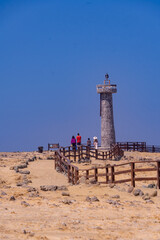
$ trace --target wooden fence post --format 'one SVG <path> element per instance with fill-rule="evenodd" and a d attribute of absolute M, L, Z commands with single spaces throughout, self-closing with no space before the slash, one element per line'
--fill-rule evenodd
<path fill-rule="evenodd" d="M 83 158 L 83 146 L 80 146 L 81 154 L 81 158 Z"/>
<path fill-rule="evenodd" d="M 57 166 L 57 152 L 55 152 L 55 170 Z"/>
<path fill-rule="evenodd" d="M 78 171 L 79 170 L 75 169 L 75 183 L 76 185 L 79 179 L 78 178 Z"/>
<path fill-rule="evenodd" d="M 68 182 L 70 182 L 70 165 L 67 166 L 68 172 Z"/>
<path fill-rule="evenodd" d="M 107 184 L 109 180 L 108 171 L 108 167 L 106 167 L 106 182 Z"/>
<path fill-rule="evenodd" d="M 80 161 L 80 147 L 78 147 L 78 161 Z"/>
<path fill-rule="evenodd" d="M 94 175 L 96 183 L 98 180 L 98 169 L 96 167 L 94 170 Z"/>
<path fill-rule="evenodd" d="M 135 143 L 133 143 L 133 151 L 135 151 Z"/>
<path fill-rule="evenodd" d="M 129 150 L 128 141 L 127 143 L 127 152 Z"/>
<path fill-rule="evenodd" d="M 116 153 L 116 149 L 114 147 L 113 152 L 113 156 L 115 160 Z"/>
<path fill-rule="evenodd" d="M 160 189 L 160 161 L 157 161 L 157 188 Z"/>
<path fill-rule="evenodd" d="M 102 152 L 102 155 L 104 161 L 104 152 Z"/>
<path fill-rule="evenodd" d="M 141 147 L 141 151 L 144 152 L 144 143 L 142 143 Z"/>
<path fill-rule="evenodd" d="M 69 157 L 68 155 L 70 161 L 70 147 L 68 147 L 68 151 Z"/>
<path fill-rule="evenodd" d="M 146 141 L 145 144 L 145 148 L 144 146 L 145 150 L 144 150 L 146 153 Z"/>
<path fill-rule="evenodd" d="M 134 172 L 135 168 L 135 163 L 133 162 L 131 162 L 131 186 L 135 187 L 135 170 Z"/>
<path fill-rule="evenodd" d="M 63 156 L 65 156 L 65 148 L 63 148 Z"/>
<path fill-rule="evenodd" d="M 115 179 L 114 170 L 114 166 L 111 166 L 111 183 L 114 183 Z"/>
<path fill-rule="evenodd" d="M 88 145 L 86 148 L 86 155 L 87 159 L 90 159 L 90 147 Z"/>
<path fill-rule="evenodd" d="M 139 143 L 137 141 L 137 152 L 139 149 Z"/>
<path fill-rule="evenodd" d="M 89 170 L 86 170 L 86 180 L 89 179 Z"/>
<path fill-rule="evenodd" d="M 76 149 L 75 148 L 73 149 L 74 155 L 74 162 L 76 162 Z"/>
<path fill-rule="evenodd" d="M 61 165 L 62 165 L 61 161 L 62 157 L 60 155 L 59 162 L 59 167 L 61 172 L 62 172 L 62 168 Z"/>
<path fill-rule="evenodd" d="M 88 146 L 86 146 L 86 158 L 88 159 L 89 158 L 88 155 Z"/>
<path fill-rule="evenodd" d="M 75 181 L 74 180 L 74 167 L 72 167 L 72 183 L 73 185 Z"/>
<path fill-rule="evenodd" d="M 152 148 L 152 152 L 155 152 L 155 148 L 153 144 Z"/>
<path fill-rule="evenodd" d="M 98 151 L 99 150 L 95 149 L 95 158 L 98 159 Z"/>

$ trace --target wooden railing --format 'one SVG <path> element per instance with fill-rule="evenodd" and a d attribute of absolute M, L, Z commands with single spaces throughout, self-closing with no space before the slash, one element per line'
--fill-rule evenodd
<path fill-rule="evenodd" d="M 96 150 L 92 153 L 91 149 L 85 146 L 81 146 L 77 151 L 73 149 L 72 151 L 70 147 L 62 148 L 55 152 L 55 167 L 57 171 L 62 172 L 68 176 L 68 182 L 71 182 L 73 184 L 79 184 L 79 179 L 83 176 L 86 180 L 90 179 L 101 184 L 116 183 L 114 184 L 121 183 L 129 182 L 134 188 L 137 181 L 156 181 L 158 187 L 160 190 L 160 160 L 156 161 L 140 161 L 130 162 L 114 165 L 107 164 L 105 167 L 94 167 L 86 169 L 80 169 L 76 166 L 71 163 L 71 159 L 76 161 L 78 156 L 78 161 L 82 157 L 99 157 L 100 152 L 98 154 Z M 149 175 L 148 177 L 142 175 L 148 173 L 155 172 L 154 176 Z M 112 154 L 117 157 L 119 153 L 119 148 Z M 153 167 L 146 166 L 147 163 Z M 102 152 L 102 156 L 107 156 Z M 136 175 L 141 172 L 140 176 Z M 110 156 L 112 155 L 110 151 Z M 70 158 L 69 160 L 68 155 Z"/>
<path fill-rule="evenodd" d="M 138 151 L 145 152 L 146 150 L 146 142 L 117 142 L 117 144 L 122 150 L 126 151 L 130 151 L 130 150 L 134 151 Z"/>
<path fill-rule="evenodd" d="M 158 161 L 138 161 L 127 163 L 120 164 L 116 165 L 112 165 L 108 164 L 104 167 L 94 167 L 86 169 L 80 169 L 76 166 L 72 164 L 70 160 L 65 156 L 64 155 L 64 151 L 62 155 L 62 153 L 59 148 L 59 150 L 55 152 L 55 167 L 57 171 L 62 172 L 66 174 L 68 178 L 68 182 L 70 182 L 73 184 L 77 184 L 79 183 L 79 179 L 83 176 L 87 180 L 91 179 L 92 180 L 98 183 L 102 184 L 115 183 L 113 184 L 130 182 L 131 186 L 135 187 L 136 182 L 139 181 L 156 181 L 157 185 L 157 189 L 158 187 L 160 190 L 160 160 Z M 152 173 L 150 172 L 155 172 L 154 176 L 142 176 L 142 173 L 148 173 L 146 172 Z M 152 167 L 145 166 L 148 162 Z M 141 173 L 141 175 L 137 177 L 137 173 Z M 143 166 L 136 167 L 141 164 Z M 63 152 L 64 150 L 66 148 L 63 148 Z M 126 177 L 124 176 L 127 175 Z"/>
<path fill-rule="evenodd" d="M 114 184 L 121 183 L 130 182 L 131 186 L 135 187 L 135 183 L 138 181 L 156 181 L 157 185 L 157 189 L 158 187 L 160 190 L 160 161 L 147 161 L 143 162 L 137 161 L 138 162 L 122 163 L 124 164 L 114 165 L 107 165 L 104 167 L 96 167 L 88 169 L 82 170 L 78 170 L 85 174 L 86 180 L 91 178 L 93 180 L 101 184 L 116 183 Z M 152 172 L 150 171 L 155 171 L 155 176 L 149 177 L 136 176 L 136 173 L 141 172 L 141 173 L 148 172 Z M 151 168 L 149 167 L 144 167 L 144 163 L 145 165 L 147 163 L 153 163 L 156 165 Z M 129 167 L 126 169 L 117 171 L 117 168 L 123 167 L 127 167 L 125 166 Z M 143 168 L 136 168 L 136 164 L 137 166 L 139 164 L 143 164 Z M 127 174 L 127 178 L 124 178 L 124 174 Z M 123 178 L 121 178 L 122 173 L 123 174 Z M 119 176 L 119 179 L 117 179 L 117 176 Z"/>
<path fill-rule="evenodd" d="M 160 146 L 151 145 L 147 145 L 146 148 L 146 152 L 150 152 L 155 153 L 153 152 L 158 153 L 160 152 Z"/>
<path fill-rule="evenodd" d="M 55 169 L 60 172 L 62 172 L 66 174 L 68 178 L 68 182 L 71 182 L 73 184 L 77 184 L 79 179 L 79 171 L 78 167 L 77 167 L 72 164 L 71 164 L 70 160 L 66 158 L 63 154 L 61 154 L 60 150 L 59 150 L 55 152 Z"/>
<path fill-rule="evenodd" d="M 147 152 L 160 152 L 160 146 L 150 145 L 146 145 L 146 142 L 117 142 L 117 144 L 122 150 L 126 151 L 130 151 L 130 150 L 134 151 Z"/>
<path fill-rule="evenodd" d="M 120 158 L 124 155 L 124 151 L 117 145 L 114 145 L 110 150 L 106 151 L 99 150 L 92 147 L 87 146 L 83 145 L 77 147 L 77 151 L 76 149 L 72 149 L 72 147 L 62 147 L 59 149 L 60 153 L 61 153 L 70 160 L 79 161 L 83 158 L 89 158 L 87 159 L 94 158 L 98 160 L 102 160 L 113 159 L 115 160 Z"/>
<path fill-rule="evenodd" d="M 68 177 L 68 181 L 71 182 L 76 185 L 79 179 L 79 168 L 71 163 L 71 161 L 77 162 L 84 158 L 90 159 L 91 158 L 95 158 L 98 160 L 116 159 L 122 157 L 124 153 L 119 147 L 120 146 L 116 145 L 110 150 L 106 152 L 95 149 L 88 146 L 82 145 L 77 148 L 77 150 L 73 149 L 69 146 L 70 147 L 61 147 L 56 151 L 55 152 L 55 169 L 56 169 L 60 172 L 61 172 L 65 173 Z"/>

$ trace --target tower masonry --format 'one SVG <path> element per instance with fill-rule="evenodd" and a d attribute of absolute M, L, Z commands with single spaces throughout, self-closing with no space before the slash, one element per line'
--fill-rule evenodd
<path fill-rule="evenodd" d="M 117 86 L 112 84 L 110 84 L 109 76 L 107 73 L 105 76 L 106 80 L 104 80 L 104 84 L 102 85 L 97 85 L 97 93 L 101 94 L 100 95 L 100 107 L 101 125 L 101 148 L 106 149 L 106 150 L 110 148 L 111 144 L 114 144 L 116 140 L 115 139 L 114 119 L 113 116 L 113 109 L 112 94 L 117 92 Z"/>

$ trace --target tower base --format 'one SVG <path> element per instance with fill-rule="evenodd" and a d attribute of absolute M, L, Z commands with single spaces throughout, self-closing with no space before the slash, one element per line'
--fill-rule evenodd
<path fill-rule="evenodd" d="M 104 151 L 108 151 L 112 148 L 104 147 L 98 147 L 98 150 Z"/>

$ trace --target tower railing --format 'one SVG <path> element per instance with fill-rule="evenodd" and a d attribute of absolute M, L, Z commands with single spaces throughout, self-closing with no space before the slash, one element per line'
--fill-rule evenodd
<path fill-rule="evenodd" d="M 98 93 L 109 92 L 116 93 L 117 91 L 117 85 L 113 84 L 108 84 L 102 85 L 103 84 L 99 85 L 96 86 L 97 90 Z"/>

